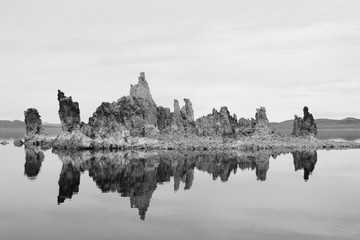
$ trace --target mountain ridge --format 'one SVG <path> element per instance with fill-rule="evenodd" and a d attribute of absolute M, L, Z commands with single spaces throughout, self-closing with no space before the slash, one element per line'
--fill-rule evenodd
<path fill-rule="evenodd" d="M 25 130 L 25 125 L 24 121 L 16 120 L 0 120 L 0 128 L 24 128 Z M 61 124 L 53 123 L 47 123 L 45 122 L 43 123 L 44 127 L 51 128 L 61 128 Z"/>

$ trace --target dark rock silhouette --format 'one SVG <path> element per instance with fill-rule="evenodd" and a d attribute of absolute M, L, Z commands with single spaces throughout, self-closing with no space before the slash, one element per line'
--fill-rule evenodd
<path fill-rule="evenodd" d="M 292 135 L 296 136 L 296 137 L 300 136 L 304 136 L 309 135 L 316 136 L 317 134 L 317 127 L 314 119 L 312 114 L 309 113 L 308 109 L 309 108 L 305 106 L 303 109 L 304 115 L 304 117 L 302 118 L 295 115 L 295 119 L 294 121 Z"/>
<path fill-rule="evenodd" d="M 296 171 L 303 169 L 304 171 L 304 180 L 307 181 L 309 180 L 309 175 L 311 175 L 314 170 L 317 160 L 317 152 L 315 151 L 295 151 L 297 152 L 292 152 L 295 170 Z"/>
<path fill-rule="evenodd" d="M 40 147 L 30 146 L 32 147 L 25 146 L 25 155 L 24 174 L 30 179 L 36 179 L 36 178 L 40 171 L 43 162 L 45 157 L 43 152 Z"/>

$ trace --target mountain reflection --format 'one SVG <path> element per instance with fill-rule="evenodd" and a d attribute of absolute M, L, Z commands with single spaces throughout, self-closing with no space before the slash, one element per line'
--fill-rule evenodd
<path fill-rule="evenodd" d="M 44 159 L 44 154 L 40 147 L 25 147 L 25 156 L 24 173 L 28 178 L 32 180 L 36 178 L 40 171 L 42 163 Z"/>
<path fill-rule="evenodd" d="M 270 153 L 266 152 L 255 152 L 251 153 L 235 152 L 227 152 L 223 153 L 213 152 L 106 152 L 92 152 L 88 151 L 78 152 L 55 151 L 59 158 L 63 163 L 58 183 L 59 187 L 58 204 L 62 203 L 67 199 L 71 199 L 73 195 L 79 192 L 80 181 L 81 173 L 87 171 L 90 176 L 102 192 L 116 192 L 122 197 L 129 197 L 131 208 L 138 208 L 140 219 L 144 220 L 149 207 L 151 198 L 158 185 L 173 180 L 174 187 L 174 191 L 178 191 L 182 181 L 185 190 L 191 189 L 194 179 L 194 169 L 205 172 L 212 176 L 213 180 L 220 178 L 221 181 L 225 182 L 240 169 L 255 170 L 256 179 L 265 182 L 269 168 Z M 295 170 L 304 169 L 304 179 L 308 180 L 309 176 L 314 169 L 316 163 L 317 157 L 316 151 L 292 152 L 294 160 Z"/>
<path fill-rule="evenodd" d="M 295 171 L 303 169 L 304 171 L 304 180 L 307 181 L 309 180 L 309 175 L 311 175 L 314 170 L 316 162 L 317 162 L 317 152 L 315 151 L 295 151 L 297 152 L 292 152 L 294 163 Z"/>

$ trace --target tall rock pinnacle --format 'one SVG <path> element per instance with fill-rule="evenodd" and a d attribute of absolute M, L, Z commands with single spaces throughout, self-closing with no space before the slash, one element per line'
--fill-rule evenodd
<path fill-rule="evenodd" d="M 58 111 L 62 127 L 62 130 L 66 132 L 70 132 L 74 130 L 75 129 L 79 128 L 80 120 L 80 112 L 79 105 L 77 102 L 73 102 L 71 97 L 66 97 L 64 93 L 62 91 L 58 90 L 59 111 Z"/>
<path fill-rule="evenodd" d="M 34 135 L 42 136 L 40 135 L 45 135 L 45 133 L 40 116 L 36 108 L 28 108 L 24 113 L 25 117 L 25 121 L 26 133 L 25 140 L 29 140 L 34 138 L 36 136 Z"/>
<path fill-rule="evenodd" d="M 143 72 L 141 72 L 139 77 L 138 78 L 138 83 L 130 86 L 130 96 L 132 97 L 136 97 L 145 99 L 149 101 L 154 104 L 156 104 L 155 103 L 150 92 L 150 89 L 145 77 L 145 73 Z"/>

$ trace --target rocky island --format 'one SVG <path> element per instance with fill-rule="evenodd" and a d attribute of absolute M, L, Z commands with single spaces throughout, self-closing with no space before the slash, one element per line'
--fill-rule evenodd
<path fill-rule="evenodd" d="M 48 139 L 42 127 L 39 113 L 34 109 L 29 109 L 25 112 L 26 134 L 25 145 L 46 145 L 58 150 L 83 150 L 87 149 L 102 150 L 173 150 L 177 149 L 198 150 L 222 150 L 233 149 L 246 151 L 269 150 L 282 152 L 305 149 L 360 148 L 360 143 L 350 142 L 338 142 L 316 139 L 317 127 L 314 119 L 307 106 L 303 110 L 304 114 L 303 118 L 295 116 L 292 135 L 286 135 L 275 132 L 270 127 L 265 108 L 261 107 L 256 110 L 255 118 L 249 119 L 242 118 L 238 119 L 236 115 L 230 113 L 227 107 L 221 107 L 219 111 L 215 109 L 209 114 L 195 120 L 193 107 L 190 99 L 184 97 L 184 105 L 180 107 L 179 101 L 175 99 L 173 109 L 158 106 L 153 99 L 144 73 L 140 73 L 137 84 L 130 86 L 130 94 L 111 103 L 103 102 L 96 110 L 86 123 L 81 121 L 79 104 L 58 89 L 59 115 L 62 128 L 61 134 L 54 139 Z"/>

